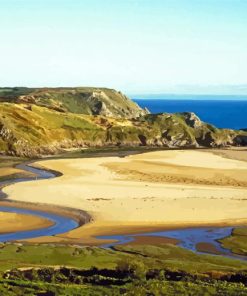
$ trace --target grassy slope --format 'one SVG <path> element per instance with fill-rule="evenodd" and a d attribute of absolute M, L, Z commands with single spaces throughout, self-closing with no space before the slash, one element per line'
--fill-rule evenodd
<path fill-rule="evenodd" d="M 93 267 L 102 268 L 115 268 L 120 259 L 137 259 L 143 262 L 150 268 L 161 268 L 165 267 L 177 270 L 182 270 L 193 273 L 202 273 L 214 271 L 231 272 L 243 270 L 247 270 L 247 263 L 241 261 L 225 258 L 220 256 L 200 255 L 194 253 L 172 245 L 154 246 L 117 246 L 116 251 L 106 250 L 95 247 L 83 247 L 83 248 L 63 246 L 41 245 L 26 245 L 22 246 L 9 244 L 0 247 L 0 271 L 19 267 L 32 266 L 69 266 L 79 268 L 89 268 Z"/>
<path fill-rule="evenodd" d="M 18 295 L 30 295 L 35 296 L 39 295 L 60 296 L 106 296 L 117 296 L 121 295 L 132 296 L 145 296 L 149 295 L 156 296 L 164 295 L 165 296 L 175 296 L 179 295 L 188 296 L 209 295 L 226 296 L 243 296 L 247 294 L 247 289 L 241 284 L 219 282 L 209 283 L 198 281 L 194 283 L 183 281 L 178 282 L 176 281 L 163 281 L 154 279 L 144 282 L 136 280 L 121 286 L 112 285 L 108 286 L 107 285 L 79 284 L 48 283 L 31 281 L 27 283 L 26 281 L 18 280 L 8 280 L 0 281 L 0 291 L 1 295 L 9 296 Z"/>
<path fill-rule="evenodd" d="M 58 142 L 61 142 L 68 139 L 72 141 L 78 139 L 82 141 L 84 140 L 93 141 L 97 139 L 102 133 L 103 129 L 99 126 L 91 122 L 85 116 L 74 114 L 68 114 L 52 111 L 46 108 L 36 106 L 32 106 L 32 110 L 25 109 L 23 106 L 4 103 L 0 105 L 0 115 L 1 113 L 0 121 L 9 132 L 8 138 L 3 139 L 4 144 L 0 146 L 1 151 L 5 151 L 7 145 L 9 150 L 18 151 L 18 149 L 31 148 L 36 148 L 50 145 L 54 145 Z"/>
<path fill-rule="evenodd" d="M 163 290 L 164 295 L 174 295 L 181 293 L 180 295 L 210 295 L 246 295 L 247 290 L 243 285 L 231 282 L 227 283 L 219 279 L 225 276 L 238 273 L 247 269 L 247 263 L 214 256 L 198 255 L 172 245 L 154 246 L 118 246 L 118 252 L 91 247 L 81 248 L 75 247 L 42 245 L 36 246 L 3 245 L 0 251 L 1 272 L 18 267 L 61 266 L 68 266 L 79 269 L 88 270 L 88 276 L 75 279 L 78 272 L 74 272 L 74 277 L 64 276 L 58 272 L 51 270 L 44 271 L 42 277 L 34 272 L 23 278 L 20 273 L 14 273 L 9 277 L 0 279 L 0 292 L 4 291 L 8 295 L 17 295 L 10 292 L 19 293 L 25 291 L 25 295 L 36 295 L 37 291 L 52 291 L 61 295 L 91 295 L 119 295 L 121 290 L 126 295 L 147 295 L 148 291 L 160 295 Z M 125 272 L 129 270 L 130 274 L 123 277 L 119 275 L 114 276 L 116 268 Z M 164 277 L 164 273 L 173 274 L 172 278 Z M 176 272 L 183 276 L 175 280 Z M 48 274 L 53 275 L 50 280 Z M 98 269 L 91 270 L 92 266 Z M 32 278 L 32 283 L 28 280 Z"/>
<path fill-rule="evenodd" d="M 101 114 L 107 111 L 103 108 L 101 111 L 101 101 L 109 113 L 116 117 L 134 117 L 135 113 L 142 113 L 143 110 L 135 103 L 119 92 L 112 89 L 103 88 L 81 87 L 76 88 L 38 88 L 34 89 L 24 88 L 0 88 L 0 102 L 25 102 L 30 104 L 34 104 L 61 111 L 74 113 L 91 115 L 94 114 Z"/>
<path fill-rule="evenodd" d="M 127 119 L 121 118 L 115 119 L 110 117 L 94 116 L 79 114 L 58 112 L 47 108 L 34 105 L 28 106 L 24 104 L 0 103 L 0 152 L 5 153 L 11 153 L 22 156 L 36 156 L 40 154 L 49 154 L 58 152 L 60 148 L 65 148 L 85 146 L 101 146 L 112 145 L 135 146 L 143 145 L 156 146 L 165 146 L 170 144 L 178 147 L 195 146 L 206 135 L 210 134 L 213 141 L 225 143 L 234 135 L 238 134 L 237 132 L 220 130 L 203 123 L 200 127 L 195 129 L 187 124 L 183 115 L 175 114 L 146 115 L 136 119 Z"/>

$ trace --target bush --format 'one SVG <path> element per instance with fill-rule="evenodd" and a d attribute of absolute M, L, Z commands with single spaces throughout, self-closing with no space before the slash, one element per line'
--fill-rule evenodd
<path fill-rule="evenodd" d="M 121 273 L 128 275 L 137 279 L 142 279 L 146 278 L 146 276 L 147 270 L 145 264 L 141 261 L 127 259 L 119 261 L 116 269 Z"/>

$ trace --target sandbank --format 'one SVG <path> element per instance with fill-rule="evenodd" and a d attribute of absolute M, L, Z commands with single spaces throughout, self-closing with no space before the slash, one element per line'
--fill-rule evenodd
<path fill-rule="evenodd" d="M 0 234 L 5 233 L 24 231 L 45 228 L 53 225 L 52 221 L 39 217 L 31 215 L 27 215 L 23 214 L 6 212 L 0 212 Z"/>
<path fill-rule="evenodd" d="M 15 184 L 4 188 L 4 192 L 13 200 L 74 208 L 83 210 L 90 214 L 93 220 L 89 223 L 81 227 L 56 237 L 46 237 L 29 240 L 39 242 L 64 242 L 68 241 L 76 243 L 95 244 L 100 243 L 94 236 L 107 234 L 128 233 L 139 233 L 168 228 L 201 225 L 230 225 L 245 224 L 247 220 L 246 214 L 247 206 L 247 161 L 227 158 L 223 155 L 216 155 L 214 151 L 184 150 L 172 151 L 166 150 L 133 155 L 124 158 L 112 157 L 43 160 L 38 162 L 40 166 L 60 172 L 64 175 L 57 178 Z"/>

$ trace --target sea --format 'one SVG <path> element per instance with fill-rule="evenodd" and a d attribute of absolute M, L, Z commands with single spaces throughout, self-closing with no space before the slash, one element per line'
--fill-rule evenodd
<path fill-rule="evenodd" d="M 232 95 L 170 95 L 166 94 L 162 95 L 153 95 L 132 95 L 131 98 L 142 107 L 147 107 L 151 113 L 165 113 L 188 112 L 194 112 L 201 120 L 211 124 L 219 128 L 240 129 L 247 129 L 247 96 Z"/>

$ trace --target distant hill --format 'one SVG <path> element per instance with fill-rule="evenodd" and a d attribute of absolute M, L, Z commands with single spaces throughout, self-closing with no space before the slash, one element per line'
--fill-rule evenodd
<path fill-rule="evenodd" d="M 131 100 L 120 92 L 112 89 L 104 88 L 79 87 L 77 88 L 31 88 L 17 87 L 15 88 L 0 88 L 0 102 L 7 102 L 21 104 L 36 105 L 49 108 L 61 112 L 68 112 L 80 114 L 109 116 L 117 118 L 123 117 L 126 118 L 131 118 L 146 114 L 148 110 L 144 110 Z"/>
<path fill-rule="evenodd" d="M 231 145 L 247 145 L 247 132 L 223 129 L 219 129 L 200 120 L 194 113 L 158 114 L 150 114 L 122 94 L 114 90 L 93 88 L 61 88 L 57 89 L 1 88 L 0 93 L 0 153 L 5 154 L 32 157 L 58 153 L 67 148 L 78 147 L 133 146 L 168 147 L 219 147 Z"/>

